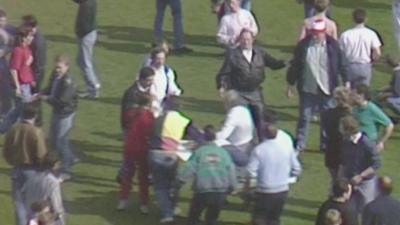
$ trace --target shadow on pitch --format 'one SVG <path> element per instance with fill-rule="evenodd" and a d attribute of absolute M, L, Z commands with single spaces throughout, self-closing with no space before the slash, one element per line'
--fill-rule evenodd
<path fill-rule="evenodd" d="M 139 212 L 138 207 L 138 203 L 136 202 L 137 196 L 134 196 L 134 201 L 129 204 L 127 211 L 117 211 L 116 208 L 118 195 L 117 191 L 103 192 L 89 190 L 81 194 L 85 197 L 77 197 L 72 200 L 65 201 L 65 205 L 68 213 L 77 217 L 84 216 L 89 216 L 100 217 L 109 223 L 106 224 L 118 225 L 137 224 L 133 221 L 140 221 L 139 225 L 140 224 L 159 224 L 159 217 L 154 215 L 157 210 L 155 206 L 151 206 L 151 213 L 148 215 L 144 215 Z"/>
<path fill-rule="evenodd" d="M 346 0 L 334 0 L 333 3 L 334 6 L 344 8 L 348 8 L 353 9 L 358 7 L 362 7 L 366 9 L 373 9 L 386 10 L 391 8 L 391 5 L 387 3 L 377 2 L 378 1 L 373 2 L 370 0 L 350 0 L 352 1 Z"/>
<path fill-rule="evenodd" d="M 132 53 L 139 53 L 141 54 L 148 53 L 150 49 L 150 46 L 146 46 L 146 44 L 133 42 L 132 41 L 118 42 L 111 40 L 104 40 L 104 39 L 101 34 L 99 37 L 96 43 L 96 47 L 98 47 L 114 51 Z M 77 39 L 70 36 L 60 35 L 48 34 L 50 35 L 46 35 L 47 40 L 51 41 L 52 42 L 58 42 L 70 44 L 77 44 Z"/>
<path fill-rule="evenodd" d="M 153 34 L 153 30 L 148 28 L 120 26 L 99 26 L 98 31 L 98 39 L 95 46 L 113 51 L 142 54 L 150 52 Z M 210 57 L 223 59 L 223 55 L 224 49 L 217 43 L 215 35 L 208 35 L 185 34 L 185 43 L 189 46 L 205 46 L 218 48 L 217 50 L 209 51 L 200 51 L 195 48 L 195 51 L 191 53 L 183 55 L 178 55 L 178 57 Z M 47 40 L 54 42 L 58 42 L 77 45 L 77 39 L 72 36 L 49 34 L 46 36 Z M 278 45 L 270 45 L 259 42 L 260 46 L 270 49 L 276 49 L 285 52 L 292 52 L 294 46 Z M 173 40 L 173 34 L 169 31 L 165 31 L 165 37 L 171 44 Z"/>

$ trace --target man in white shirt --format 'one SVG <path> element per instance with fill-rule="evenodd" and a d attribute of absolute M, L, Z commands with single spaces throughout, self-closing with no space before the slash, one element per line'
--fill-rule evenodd
<path fill-rule="evenodd" d="M 254 137 L 255 131 L 255 127 L 254 123 L 249 107 L 244 104 L 239 94 L 234 90 L 230 90 L 222 94 L 225 107 L 228 111 L 225 121 L 222 128 L 216 135 L 217 144 L 222 145 L 232 145 L 243 151 L 249 151 L 252 147 L 251 143 Z"/>
<path fill-rule="evenodd" d="M 254 37 L 258 32 L 258 27 L 256 22 L 252 14 L 248 11 L 240 8 L 240 4 L 239 0 L 227 0 L 230 9 L 230 13 L 223 16 L 220 22 L 219 27 L 217 34 L 217 41 L 227 47 L 233 48 L 239 46 L 239 41 L 240 33 L 245 29 L 250 31 Z"/>
<path fill-rule="evenodd" d="M 356 85 L 361 83 L 370 86 L 370 83 L 372 75 L 372 62 L 378 60 L 381 55 L 380 47 L 382 46 L 377 33 L 365 26 L 367 12 L 365 10 L 360 8 L 353 11 L 353 19 L 356 25 L 342 34 L 339 41 L 341 50 L 342 50 L 346 73 L 352 87 L 355 87 Z"/>
<path fill-rule="evenodd" d="M 253 224 L 280 224 L 280 217 L 286 200 L 288 196 L 289 189 L 289 185 L 292 181 L 294 177 L 299 176 L 301 172 L 301 166 L 297 158 L 297 155 L 294 149 L 291 137 L 287 133 L 277 128 L 274 123 L 269 123 L 263 125 L 264 141 L 253 150 L 250 157 L 250 161 L 247 167 L 248 175 L 250 180 L 249 184 L 255 184 L 256 193 L 255 204 L 253 215 Z"/>
<path fill-rule="evenodd" d="M 152 105 L 155 111 L 156 117 L 162 112 L 163 108 L 163 104 L 168 104 L 167 100 L 169 96 L 177 96 L 181 95 L 182 91 L 176 82 L 176 75 L 173 69 L 165 65 L 166 57 L 166 52 L 161 48 L 155 48 L 151 53 L 151 66 L 154 70 L 155 74 L 153 83 L 150 88 L 150 93 L 153 97 L 153 103 Z"/>

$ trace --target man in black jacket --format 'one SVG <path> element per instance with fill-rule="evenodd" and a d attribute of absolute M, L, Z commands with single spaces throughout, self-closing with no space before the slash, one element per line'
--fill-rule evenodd
<path fill-rule="evenodd" d="M 127 110 L 131 107 L 135 107 L 135 105 L 138 105 L 138 101 L 140 97 L 141 96 L 146 95 L 150 95 L 150 88 L 154 81 L 155 71 L 150 67 L 145 67 L 140 70 L 138 78 L 124 93 L 123 97 L 122 98 L 121 109 L 121 113 L 120 120 L 122 129 L 125 134 L 129 124 L 128 125 L 124 119 L 124 115 Z"/>
<path fill-rule="evenodd" d="M 264 108 L 264 99 L 261 86 L 265 78 L 265 66 L 275 70 L 283 68 L 286 66 L 285 61 L 276 59 L 267 53 L 264 49 L 253 46 L 255 38 L 250 30 L 243 30 L 240 35 L 240 46 L 236 48 L 227 50 L 224 63 L 217 76 L 217 87 L 222 95 L 226 90 L 232 89 L 236 90 L 247 103 L 256 107 L 257 115 L 262 115 Z"/>
<path fill-rule="evenodd" d="M 77 90 L 77 86 L 73 79 L 69 73 L 69 67 L 70 63 L 68 57 L 64 56 L 58 56 L 56 59 L 56 66 L 48 86 L 39 97 L 44 100 L 52 106 L 53 110 L 51 125 L 49 133 L 49 139 L 50 143 L 58 153 L 61 158 L 63 165 L 63 170 L 64 174 L 62 174 L 64 180 L 70 177 L 71 168 L 73 164 L 79 160 L 74 156 L 69 138 L 70 132 L 73 126 L 78 101 Z"/>
<path fill-rule="evenodd" d="M 79 66 L 83 73 L 85 82 L 87 87 L 87 91 L 79 94 L 79 96 L 83 98 L 96 99 L 99 95 L 99 91 L 101 86 L 93 64 L 93 52 L 94 46 L 96 42 L 97 36 L 97 26 L 96 22 L 97 6 L 97 0 L 72 0 L 78 4 L 79 4 L 79 8 L 76 21 L 75 30 L 77 36 L 79 41 L 78 57 L 77 61 L 78 61 Z"/>
<path fill-rule="evenodd" d="M 325 34 L 326 28 L 325 20 L 320 20 L 315 20 L 312 25 L 311 34 L 299 42 L 295 49 L 292 62 L 287 74 L 287 78 L 288 88 L 287 93 L 288 97 L 293 97 L 294 87 L 296 84 L 299 93 L 300 107 L 300 114 L 297 126 L 297 150 L 301 151 L 305 149 L 308 136 L 308 132 L 311 119 L 313 115 L 316 111 L 323 111 L 333 107 L 331 97 L 334 89 L 340 84 L 340 80 L 349 85 L 346 78 L 342 72 L 343 68 L 341 61 L 341 54 L 338 42 L 331 37 Z M 321 127 L 322 134 L 324 134 L 324 128 Z M 321 148 L 325 147 L 323 142 Z M 339 74 L 342 75 L 340 79 Z"/>
<path fill-rule="evenodd" d="M 350 183 L 345 179 L 339 179 L 334 182 L 332 189 L 333 193 L 332 197 L 325 201 L 321 206 L 318 211 L 316 219 L 315 225 L 326 225 L 325 220 L 327 211 L 331 209 L 335 209 L 339 211 L 341 215 L 342 225 L 358 225 L 357 216 L 354 208 L 350 205 L 348 201 L 352 193 L 352 187 Z"/>

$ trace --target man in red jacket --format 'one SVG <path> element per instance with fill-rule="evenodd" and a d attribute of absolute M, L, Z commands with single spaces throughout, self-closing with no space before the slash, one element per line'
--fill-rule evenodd
<path fill-rule="evenodd" d="M 125 137 L 124 144 L 123 163 L 118 176 L 120 184 L 120 200 L 117 209 L 122 210 L 126 209 L 128 196 L 132 187 L 132 179 L 136 173 L 135 169 L 138 168 L 139 174 L 140 211 L 143 213 L 148 213 L 149 185 L 148 177 L 149 173 L 148 159 L 149 141 L 150 135 L 152 134 L 154 121 L 154 115 L 150 108 L 151 100 L 148 95 L 142 95 L 138 97 L 136 104 L 124 113 L 124 121 L 130 124 Z"/>

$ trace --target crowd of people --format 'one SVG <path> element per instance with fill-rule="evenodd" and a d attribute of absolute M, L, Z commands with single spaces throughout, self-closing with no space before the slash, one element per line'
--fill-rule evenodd
<path fill-rule="evenodd" d="M 310 122 L 316 118 L 320 121 L 320 146 L 331 181 L 327 193 L 328 199 L 321 206 L 316 217 L 316 225 L 369 225 L 400 224 L 400 201 L 390 196 L 394 183 L 389 176 L 377 176 L 382 165 L 381 154 L 394 129 L 394 123 L 380 107 L 380 103 L 387 103 L 396 113 L 400 113 L 400 63 L 390 57 L 386 59 L 393 71 L 393 81 L 378 96 L 379 104 L 373 103 L 369 89 L 373 72 L 373 63 L 381 59 L 383 42 L 379 33 L 366 25 L 367 12 L 359 7 L 352 12 L 354 27 L 340 33 L 331 10 L 333 0 L 304 0 L 305 20 L 291 60 L 277 59 L 255 44 L 260 22 L 251 10 L 251 0 L 211 0 L 211 7 L 219 22 L 216 40 L 225 50 L 223 63 L 216 76 L 216 87 L 226 111 L 224 123 L 219 129 L 209 124 L 200 129 L 180 107 L 180 100 L 183 90 L 178 83 L 175 69 L 166 63 L 169 54 L 187 54 L 193 51 L 184 44 L 183 20 L 180 0 L 157 0 L 154 28 L 154 47 L 146 57 L 133 84 L 123 93 L 120 118 L 124 146 L 121 165 L 115 177 L 120 187 L 117 210 L 127 210 L 133 179 L 137 173 L 139 184 L 139 211 L 144 214 L 150 213 L 149 189 L 152 185 L 160 211 L 160 224 L 173 223 L 181 211 L 179 205 L 180 190 L 185 183 L 192 182 L 193 193 L 187 219 L 187 225 L 199 225 L 203 211 L 205 224 L 216 225 L 221 211 L 229 202 L 226 198 L 231 195 L 239 196 L 252 207 L 251 220 L 254 225 L 280 225 L 280 219 L 292 185 L 302 173 L 301 157 L 307 150 Z M 78 42 L 78 63 L 87 88 L 80 92 L 70 70 L 71 63 L 68 56 L 60 55 L 55 58 L 54 66 L 47 88 L 42 86 L 47 64 L 47 48 L 45 36 L 40 30 L 35 15 L 25 15 L 17 27 L 8 24 L 5 10 L 0 10 L 0 69 L 1 115 L 0 132 L 4 135 L 3 157 L 11 167 L 12 193 L 18 225 L 67 225 L 61 192 L 62 184 L 73 178 L 72 167 L 81 160 L 76 157 L 69 137 L 74 123 L 79 98 L 95 100 L 100 96 L 101 83 L 93 64 L 93 51 L 97 37 L 96 22 L 97 0 L 72 0 L 79 5 L 75 29 Z M 276 70 L 287 68 L 287 97 L 293 97 L 297 89 L 299 99 L 299 113 L 295 135 L 279 127 L 279 115 L 266 107 L 262 89 L 266 67 Z M 164 39 L 162 25 L 166 6 L 172 7 L 174 41 L 172 50 Z M 42 129 L 41 102 L 47 102 L 53 109 L 47 140 Z M 400 0 L 395 0 L 393 6 L 396 30 L 399 14 Z"/>

